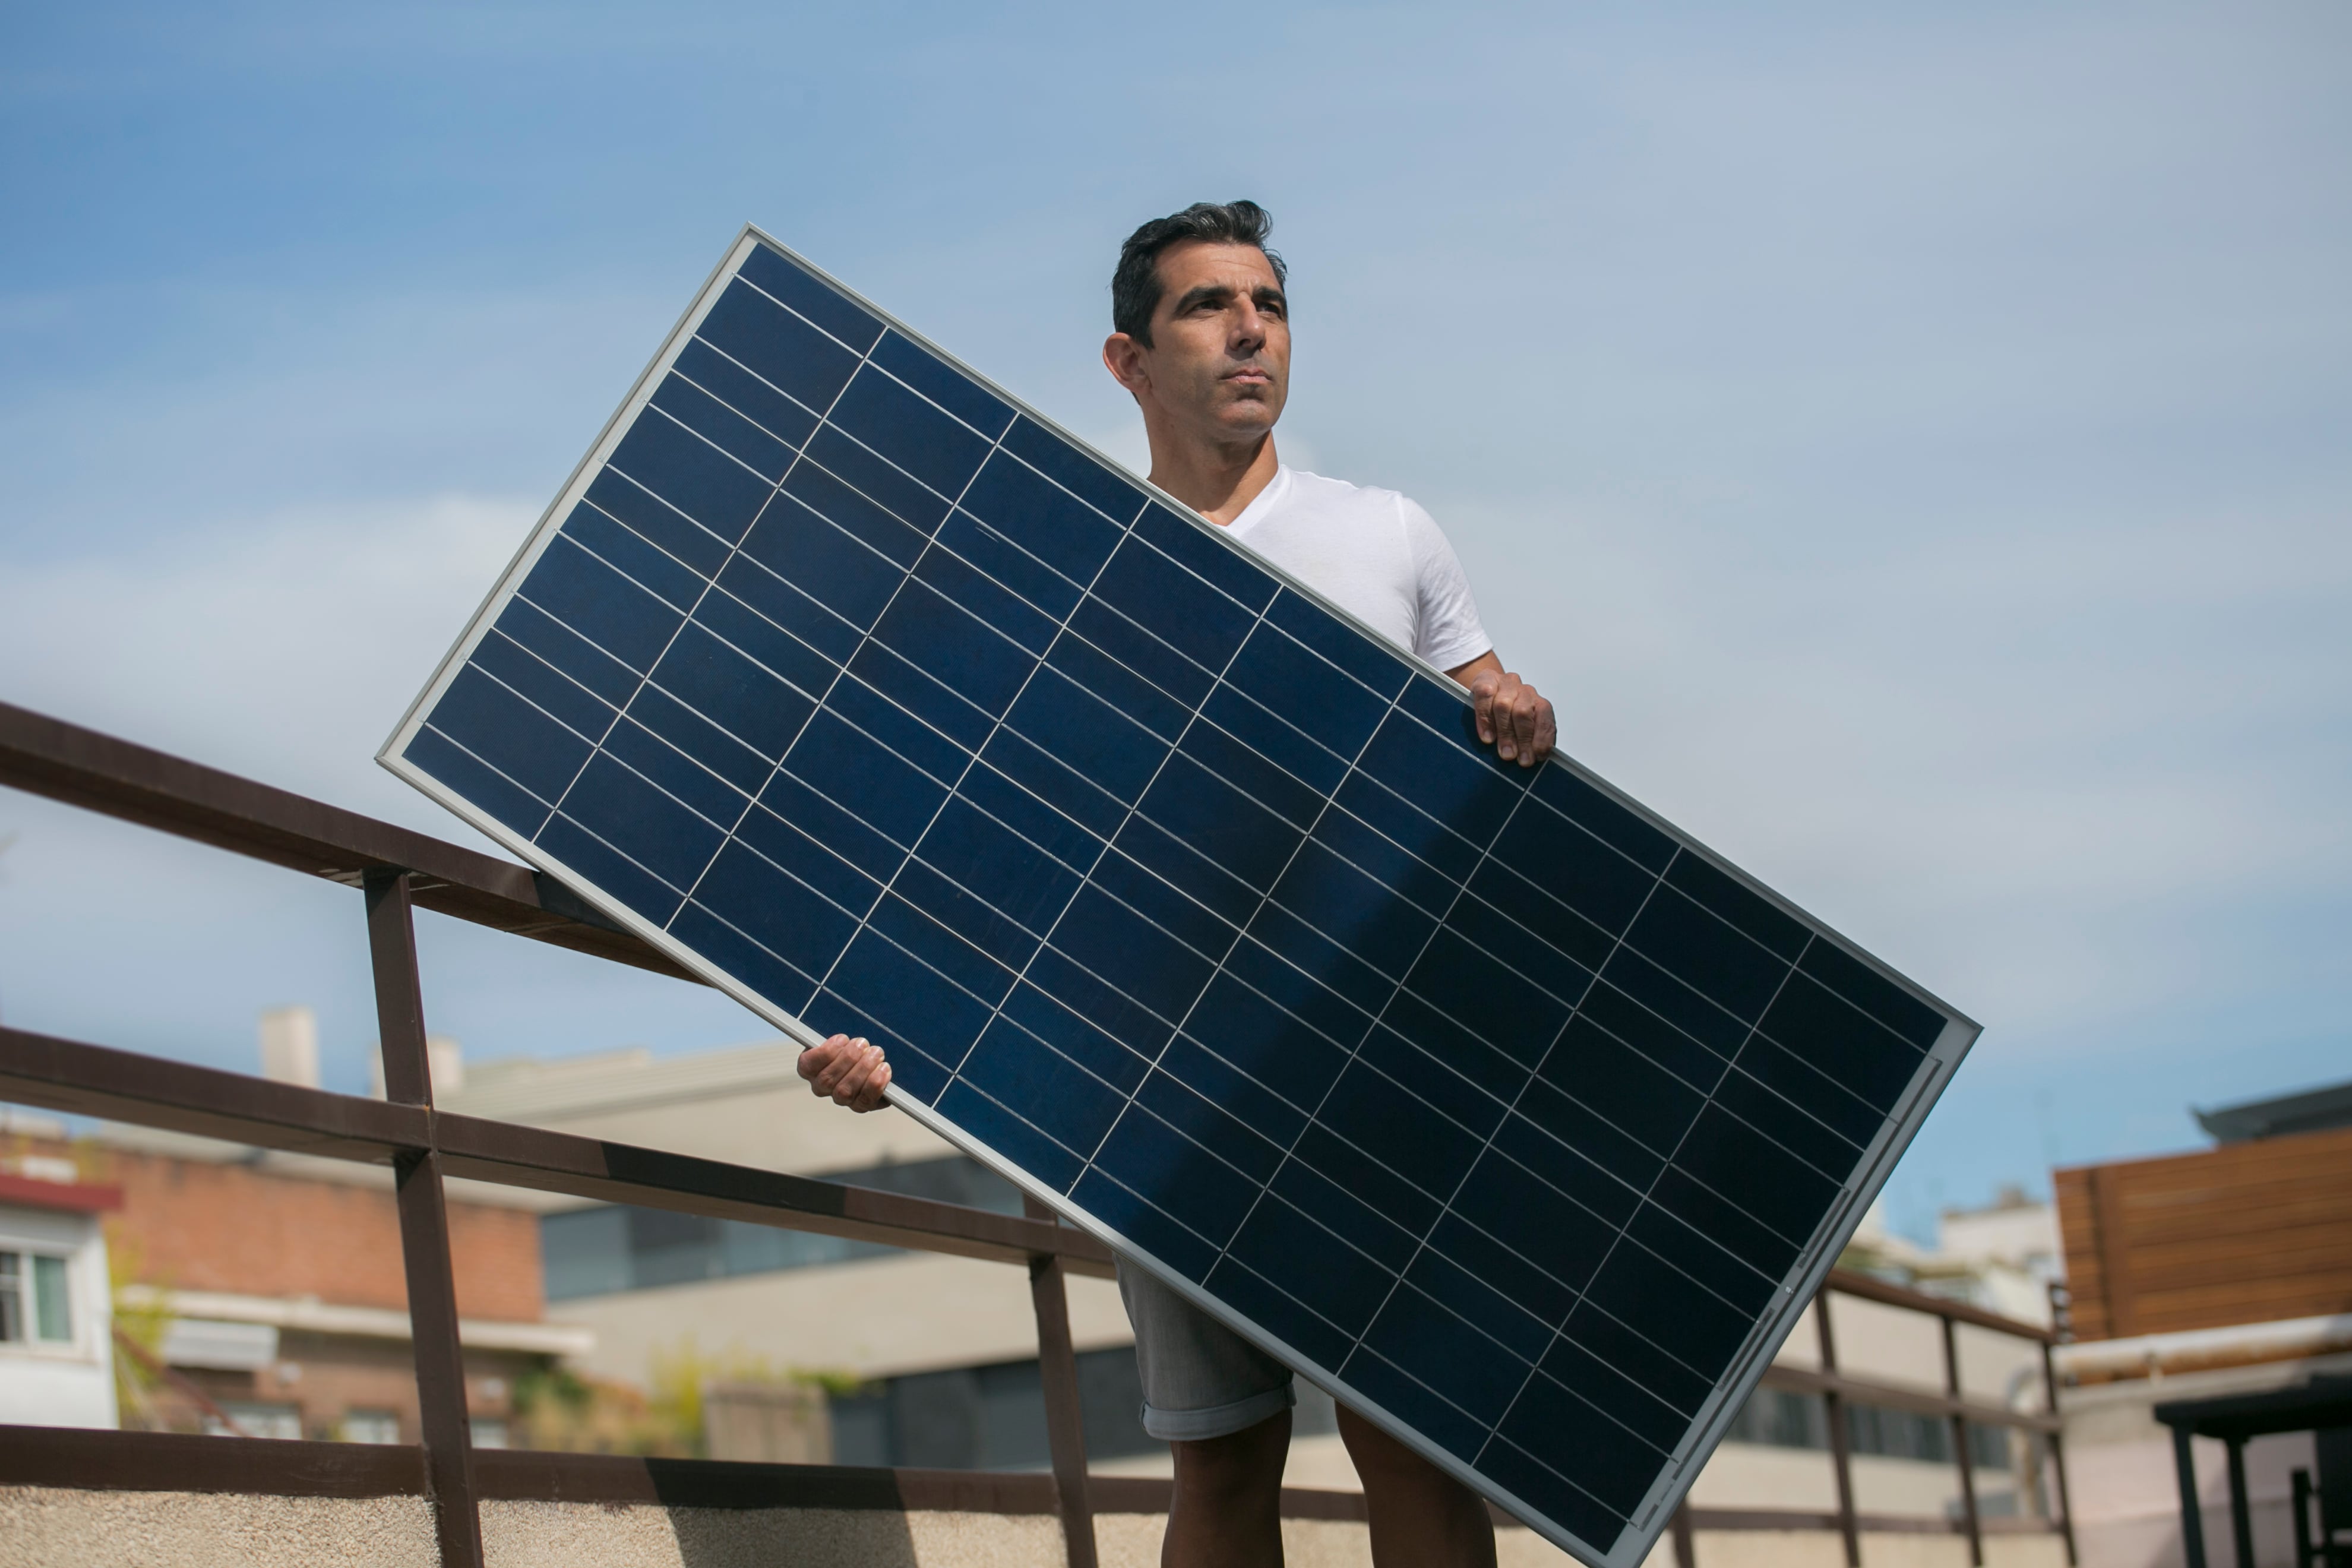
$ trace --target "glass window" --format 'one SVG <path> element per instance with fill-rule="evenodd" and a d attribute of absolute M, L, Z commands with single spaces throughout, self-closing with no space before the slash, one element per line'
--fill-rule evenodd
<path fill-rule="evenodd" d="M 0 1251 L 0 1342 L 18 1342 L 26 1337 L 20 1255 L 14 1252 Z"/>
<path fill-rule="evenodd" d="M 43 1342 L 69 1343 L 75 1339 L 71 1314 L 67 1260 L 62 1257 L 37 1255 L 31 1257 L 34 1288 L 36 1336 Z"/>
<path fill-rule="evenodd" d="M 473 1447 L 490 1449 L 503 1449 L 509 1447 L 509 1424 L 501 1418 L 475 1416 L 469 1419 L 470 1437 Z"/>
<path fill-rule="evenodd" d="M 247 1402 L 223 1402 L 220 1408 L 247 1436 L 257 1438 L 299 1439 L 303 1436 L 299 1405 Z M 208 1414 L 203 1422 L 208 1435 L 227 1435 L 227 1429 Z"/>
<path fill-rule="evenodd" d="M 549 1214 L 541 1219 L 545 1294 L 552 1301 L 671 1284 L 860 1260 L 890 1255 L 898 1250 L 883 1245 L 656 1209 L 614 1205 Z M 1024 1212 L 1019 1189 L 973 1160 L 958 1155 L 827 1173 L 824 1180 L 1015 1215 Z"/>
<path fill-rule="evenodd" d="M 401 1440 L 397 1413 L 390 1410 L 354 1408 L 347 1411 L 342 1419 L 340 1431 L 341 1441 L 374 1445 L 397 1445 Z"/>

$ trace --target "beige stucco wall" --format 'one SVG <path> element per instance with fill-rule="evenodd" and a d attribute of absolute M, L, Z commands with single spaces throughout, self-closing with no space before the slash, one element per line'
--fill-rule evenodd
<path fill-rule="evenodd" d="M 645 1384 L 655 1351 L 674 1352 L 688 1334 L 706 1353 L 744 1352 L 781 1366 L 845 1371 L 870 1377 L 1025 1359 L 1037 1354 L 1034 1313 L 1026 1272 L 1013 1265 L 935 1254 L 919 1254 L 589 1297 L 551 1304 L 550 1320 L 585 1326 L 595 1332 L 595 1349 L 571 1364 L 591 1374 Z M 1073 1276 L 1067 1289 L 1072 1335 L 1079 1351 L 1131 1343 L 1133 1333 L 1113 1281 Z"/>

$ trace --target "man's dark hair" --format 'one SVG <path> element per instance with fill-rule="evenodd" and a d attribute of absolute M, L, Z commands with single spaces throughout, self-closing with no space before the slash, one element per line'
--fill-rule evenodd
<path fill-rule="evenodd" d="M 1150 322 L 1164 291 L 1156 266 L 1160 254 L 1174 246 L 1192 241 L 1248 245 L 1262 250 L 1279 284 L 1286 284 L 1286 267 L 1280 256 L 1265 244 L 1273 227 L 1270 215 L 1256 203 L 1244 199 L 1223 204 L 1197 203 L 1178 213 L 1143 224 L 1123 243 L 1111 286 L 1114 329 L 1146 347 L 1151 347 Z"/>

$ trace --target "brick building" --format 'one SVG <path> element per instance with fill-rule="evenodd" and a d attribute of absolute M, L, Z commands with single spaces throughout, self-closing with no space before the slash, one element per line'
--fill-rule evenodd
<path fill-rule="evenodd" d="M 120 1192 L 120 1205 L 104 1221 L 119 1330 L 134 1342 L 128 1359 L 169 1368 L 127 1377 L 122 1425 L 184 1430 L 235 1428 L 255 1436 L 415 1443 L 419 1430 L 398 1222 L 389 1171 L 136 1128 L 106 1126 L 87 1139 L 16 1136 L 4 1162 L 39 1168 L 70 1161 L 80 1179 Z M 518 1378 L 593 1344 L 585 1330 L 545 1322 L 537 1217 L 512 1190 L 454 1183 L 448 1209 L 471 1413 L 480 1444 L 505 1442 Z"/>

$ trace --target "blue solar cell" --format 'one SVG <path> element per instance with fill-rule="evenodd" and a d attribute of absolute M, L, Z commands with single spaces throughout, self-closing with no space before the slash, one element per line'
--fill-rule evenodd
<path fill-rule="evenodd" d="M 851 937 L 857 923 L 854 913 L 811 894 L 815 890 L 740 840 L 717 856 L 695 890 L 695 902 L 808 978 L 811 989 Z"/>
<path fill-rule="evenodd" d="M 976 433 L 890 376 L 868 365 L 854 378 L 827 415 L 827 424 L 848 434 L 872 451 L 950 500 L 961 495 L 990 451 L 990 438 Z"/>
<path fill-rule="evenodd" d="M 1528 1361 L 1407 1282 L 1401 1282 L 1386 1300 L 1364 1338 L 1361 1347 L 1431 1391 L 1444 1390 L 1443 1398 L 1473 1420 L 1465 1447 L 1475 1442 L 1508 1410 L 1531 1370 Z"/>
<path fill-rule="evenodd" d="M 718 728 L 709 717 L 687 706 L 656 687 L 641 687 L 627 707 L 632 721 L 656 734 L 698 763 L 748 793 L 761 789 L 772 768 L 772 760 L 751 749 L 745 742 Z"/>
<path fill-rule="evenodd" d="M 707 529 L 616 469 L 607 466 L 590 485 L 585 498 L 587 501 L 706 579 L 719 571 L 729 558 L 730 542 Z"/>
<path fill-rule="evenodd" d="M 1014 416 L 1012 407 L 1002 399 L 898 332 L 887 331 L 871 353 L 870 361 L 992 442 L 1004 432 Z"/>
<path fill-rule="evenodd" d="M 782 393 L 699 339 L 683 346 L 674 370 L 778 441 L 797 450 L 819 423 L 817 415 Z"/>
<path fill-rule="evenodd" d="M 681 893 L 566 817 L 557 814 L 542 826 L 533 841 L 535 848 L 551 858 L 572 876 L 591 883 L 631 912 L 658 927 L 666 925 L 683 901 Z"/>
<path fill-rule="evenodd" d="M 717 578 L 718 594 L 736 600 L 793 636 L 837 665 L 847 661 L 863 640 L 860 626 L 747 553 L 733 554 Z M 852 588 L 845 593 L 836 586 L 833 596 L 845 597 L 867 615 L 878 614 L 879 602 L 867 610 L 857 603 L 864 596 Z M 779 528 L 790 512 L 800 510 L 778 506 L 774 514 Z M 826 542 L 844 546 L 850 542 L 830 534 Z M 823 526 L 812 518 L 806 526 Z M 755 529 L 753 542 L 761 539 Z"/>
<path fill-rule="evenodd" d="M 1143 1196 L 1197 1237 L 1213 1246 L 1223 1246 L 1234 1234 L 1260 1195 L 1261 1188 L 1236 1169 L 1150 1111 L 1131 1104 L 1093 1154 L 1093 1165 Z"/>
<path fill-rule="evenodd" d="M 1883 1111 L 1889 1109 L 1916 1074 L 1922 1058 L 1909 1045 L 1852 1004 L 1800 973 L 1790 977 L 1758 1026 L 1759 1032 L 1807 1063 L 1820 1069 Z"/>
<path fill-rule="evenodd" d="M 1223 669 L 1255 624 L 1249 611 L 1130 534 L 1096 579 L 1089 592 L 1211 673 Z"/>
<path fill-rule="evenodd" d="M 705 341 L 807 408 L 820 413 L 830 405 L 857 367 L 857 354 L 811 328 L 807 322 L 753 289 L 740 284 L 729 288 L 701 323 L 698 332 Z"/>
<path fill-rule="evenodd" d="M 1066 1191 L 1084 1169 L 1084 1159 L 1042 1131 L 1036 1123 L 995 1100 L 969 1082 L 960 1080 L 949 1086 L 939 1098 L 940 1111 L 972 1131 L 1054 1189 Z"/>
<path fill-rule="evenodd" d="M 685 612 L 667 605 L 593 555 L 557 533 L 516 592 L 551 618 L 572 627 L 593 627 L 594 646 L 640 674 L 649 669 L 682 623 Z"/>
<path fill-rule="evenodd" d="M 700 436 L 772 486 L 782 479 L 798 455 L 798 448 L 783 442 L 675 372 L 657 388 L 651 404 L 693 434 Z M 655 427 L 656 421 L 644 421 L 646 428 Z"/>
<path fill-rule="evenodd" d="M 1274 578 L 1262 568 L 1161 503 L 1147 507 L 1132 525 L 1134 533 L 1252 613 L 1264 611 L 1278 586 Z"/>
<path fill-rule="evenodd" d="M 1009 1018 L 1041 1041 L 1129 1097 L 1150 1069 L 1150 1058 L 1097 1027 L 1090 1021 L 1025 980 L 1005 1000 L 1002 1018 Z M 1054 961 L 1054 954 L 1045 952 L 1046 964 Z"/>
<path fill-rule="evenodd" d="M 1621 1516 L 1633 1512 L 1665 1456 L 1637 1438 L 1632 1430 L 1542 1375 L 1529 1378 L 1499 1430 L 1500 1436 L 1522 1448 L 1556 1456 L 1552 1468 L 1574 1472 L 1578 1486 Z"/>
<path fill-rule="evenodd" d="M 1411 668 L 1402 658 L 1344 624 L 1295 589 L 1285 587 L 1265 612 L 1266 620 L 1363 685 L 1384 701 L 1397 698 L 1410 678 Z"/>
<path fill-rule="evenodd" d="M 927 535 L 876 500 L 845 481 L 827 468 L 810 461 L 797 466 L 782 483 L 783 495 L 899 569 L 910 567 L 924 552 Z M 804 538 L 808 525 L 792 508 L 780 502 L 771 512 L 787 531 L 764 551 L 754 544 L 746 548 L 792 581 L 803 581 L 793 570 L 803 549 L 815 549 L 820 560 L 830 559 L 840 547 Z M 883 573 L 883 579 L 894 587 L 903 574 L 897 571 Z M 844 608 L 843 613 L 863 626 L 868 621 Z M 802 584 L 824 597 L 815 584 Z"/>
<path fill-rule="evenodd" d="M 531 794 L 550 803 L 558 800 L 593 752 L 594 741 L 571 731 L 477 668 L 467 668 L 457 677 L 436 708 L 434 726 L 453 741 Z"/>
<path fill-rule="evenodd" d="M 741 276 L 856 352 L 863 353 L 873 347 L 884 330 L 876 314 L 775 252 L 755 247 L 741 260 Z"/>
<path fill-rule="evenodd" d="M 1255 1205 L 1232 1244 L 1230 1258 L 1276 1284 L 1308 1311 L 1351 1338 L 1360 1336 L 1395 1280 L 1394 1275 L 1284 1199 L 1268 1194 Z"/>
<path fill-rule="evenodd" d="M 1347 772 L 1348 761 L 1330 752 L 1259 703 L 1240 694 L 1230 686 L 1220 686 L 1199 712 L 1204 724 L 1239 742 L 1244 748 L 1272 763 L 1319 799 L 1336 788 Z"/>
<path fill-rule="evenodd" d="M 1004 449 L 1018 457 L 1047 479 L 1098 511 L 1105 519 L 1124 528 L 1139 515 L 1146 495 L 1132 480 L 1114 471 L 1108 464 L 1045 428 L 1027 416 L 1017 418 L 1002 441 Z"/>
<path fill-rule="evenodd" d="M 760 988 L 761 994 L 799 997 L 802 1009 L 806 1007 L 817 983 L 755 941 L 710 913 L 698 902 L 689 901 L 678 912 L 669 926 L 670 934 L 714 955 L 723 954 L 728 972 Z"/>
<path fill-rule="evenodd" d="M 814 800 L 803 800 L 796 819 L 826 833 L 824 842 L 763 805 L 746 812 L 735 831 L 735 844 L 748 847 L 849 916 L 862 915 L 879 895 L 882 884 L 839 852 L 851 830 L 878 845 L 869 833 L 828 806 L 835 820 L 828 825 L 818 823 Z M 897 850 L 881 845 L 891 866 L 897 864 Z"/>
<path fill-rule="evenodd" d="M 471 663 L 520 697 L 586 739 L 600 736 L 610 727 L 616 713 L 612 705 L 515 641 L 494 632 L 478 644 Z"/>
<path fill-rule="evenodd" d="M 785 771 L 877 831 L 901 845 L 911 846 L 938 810 L 947 792 L 904 760 L 827 710 L 819 710 L 784 761 Z"/>
<path fill-rule="evenodd" d="M 1352 1351 L 1354 1338 L 1316 1314 L 1293 1297 L 1269 1284 L 1264 1276 L 1228 1255 L 1206 1271 L 1205 1287 L 1211 1297 L 1229 1304 L 1247 1319 L 1315 1364 L 1336 1369 Z M 1074 1197 L 1085 1198 L 1083 1187 Z"/>
<path fill-rule="evenodd" d="M 710 721 L 765 759 L 780 759 L 814 710 L 814 697 L 782 681 L 778 676 L 698 624 L 688 623 L 651 673 L 651 681 L 673 698 Z"/>
<path fill-rule="evenodd" d="M 1403 1273 L 1404 1283 L 1523 1362 L 1530 1364 L 1545 1354 L 1555 1340 L 1555 1324 L 1455 1260 L 1436 1246 L 1419 1247 Z"/>
<path fill-rule="evenodd" d="M 1076 603 L 1082 589 L 997 531 L 980 521 L 967 510 L 961 507 L 951 513 L 935 536 L 938 543 L 971 566 L 989 581 L 1002 586 L 1058 626 Z"/>
<path fill-rule="evenodd" d="M 1077 635 L 1064 635 L 1056 639 L 1047 655 L 1045 664 L 1171 744 L 1181 738 L 1192 719 L 1192 712 L 1109 654 Z"/>
<path fill-rule="evenodd" d="M 1087 1213 L 1101 1215 L 1140 1249 L 1181 1278 L 1197 1283 L 1208 1277 L 1219 1259 L 1218 1250 L 1097 1168 L 1088 1169 L 1073 1186 L 1062 1189 Z"/>
<path fill-rule="evenodd" d="M 960 506 L 1079 589 L 1089 584 L 1119 542 L 1123 526 L 1141 499 L 1136 496 L 1108 516 L 1002 448 L 984 466 L 961 498 Z"/>
<path fill-rule="evenodd" d="M 604 736 L 603 750 L 712 823 L 730 829 L 750 804 L 748 795 L 631 719 L 623 718 Z"/>
<path fill-rule="evenodd" d="M 1056 1142 L 1076 1152 L 1080 1160 L 1108 1133 L 1127 1101 L 1127 1093 L 1000 1016 L 992 1025 L 960 1068 L 958 1077 L 1037 1128 L 1050 1128 Z"/>
<path fill-rule="evenodd" d="M 1062 762 L 1124 804 L 1135 803 L 1168 755 L 1167 745 L 1090 693 L 1050 669 L 1039 669 L 1004 719 L 1008 729 Z"/>
<path fill-rule="evenodd" d="M 928 539 L 945 518 L 953 499 L 940 494 L 828 421 L 805 447 L 806 461 L 796 467 L 791 480 L 798 480 L 812 466 L 820 469 L 904 525 L 917 539 Z M 911 559 L 894 548 L 880 545 L 900 560 Z"/>
<path fill-rule="evenodd" d="M 1307 1159 L 1295 1157 L 1283 1162 L 1267 1188 L 1302 1212 L 1313 1214 L 1342 1239 L 1391 1271 L 1404 1270 L 1420 1250 L 1421 1233 L 1408 1228 L 1397 1215 L 1374 1206 L 1367 1195 L 1342 1185 Z"/>
<path fill-rule="evenodd" d="M 1565 762 L 1522 770 L 1479 744 L 1465 695 L 1179 508 L 779 250 L 748 237 L 626 405 L 609 457 L 583 469 L 385 759 L 689 965 L 804 1031 L 866 1034 L 891 1054 L 897 1102 L 1003 1164 L 1481 1484 L 1598 1568 L 1633 1568 L 1851 1226 L 1974 1029 Z"/>
<path fill-rule="evenodd" d="M 1129 619 L 1101 602 L 1088 598 L 1074 611 L 1067 624 L 1067 633 L 1139 677 L 1171 700 L 1188 718 L 1207 696 L 1215 683 L 1215 675 L 1204 670 Z"/>
<path fill-rule="evenodd" d="M 506 826 L 524 836 L 535 834 L 549 814 L 550 806 L 435 730 L 426 729 L 414 738 L 405 755 L 426 774 L 475 805 Z"/>

